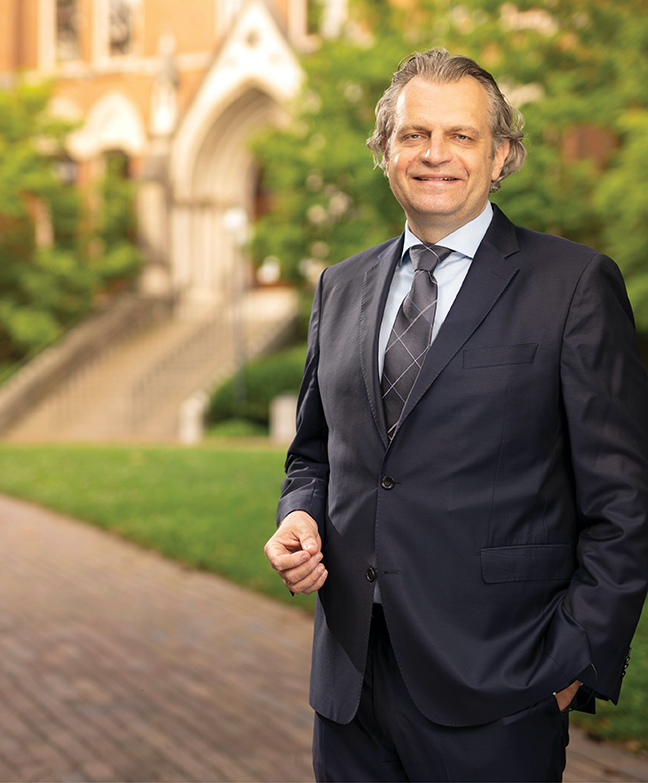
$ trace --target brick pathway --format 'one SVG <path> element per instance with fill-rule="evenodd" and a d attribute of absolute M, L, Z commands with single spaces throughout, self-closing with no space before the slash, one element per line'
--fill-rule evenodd
<path fill-rule="evenodd" d="M 306 702 L 311 623 L 300 610 L 285 606 L 232 585 L 219 578 L 189 570 L 96 529 L 26 503 L 0 496 L 0 781 L 312 781 L 310 762 L 311 714 Z M 586 741 L 575 731 L 565 781 L 648 781 L 648 759 Z"/>

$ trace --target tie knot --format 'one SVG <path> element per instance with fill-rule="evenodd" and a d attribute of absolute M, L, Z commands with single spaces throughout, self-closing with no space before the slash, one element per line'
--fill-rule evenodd
<path fill-rule="evenodd" d="M 425 270 L 429 272 L 433 272 L 436 266 L 442 261 L 450 255 L 453 251 L 445 247 L 434 245 L 429 246 L 421 245 L 415 245 L 409 249 L 411 260 L 415 270 Z"/>

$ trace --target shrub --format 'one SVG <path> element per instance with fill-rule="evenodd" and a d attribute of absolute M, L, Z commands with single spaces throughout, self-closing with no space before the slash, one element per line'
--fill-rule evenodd
<path fill-rule="evenodd" d="M 212 397 L 208 414 L 208 422 L 213 424 L 234 418 L 248 420 L 266 426 L 269 420 L 269 406 L 272 399 L 284 393 L 297 393 L 302 379 L 306 353 L 306 345 L 302 344 L 292 348 L 247 364 L 244 371 L 245 389 L 244 399 L 236 401 L 236 379 L 231 379 L 216 390 Z"/>

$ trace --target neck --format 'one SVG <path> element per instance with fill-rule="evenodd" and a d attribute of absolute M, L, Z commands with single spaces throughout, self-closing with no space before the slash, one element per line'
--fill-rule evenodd
<path fill-rule="evenodd" d="M 408 225 L 413 234 L 424 244 L 436 244 L 441 243 L 444 238 L 466 225 L 477 218 L 483 213 L 487 206 L 488 202 L 486 202 L 481 210 L 464 220 L 443 220 L 442 216 L 433 222 L 425 219 L 430 216 L 423 216 L 424 220 L 419 220 L 417 215 L 411 216 L 407 214 Z"/>

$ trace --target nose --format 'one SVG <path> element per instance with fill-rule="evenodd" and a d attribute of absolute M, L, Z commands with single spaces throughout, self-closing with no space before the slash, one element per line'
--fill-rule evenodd
<path fill-rule="evenodd" d="M 428 144 L 423 151 L 423 159 L 433 165 L 438 165 L 447 162 L 451 157 L 451 153 L 450 146 L 444 136 L 433 134 Z"/>

